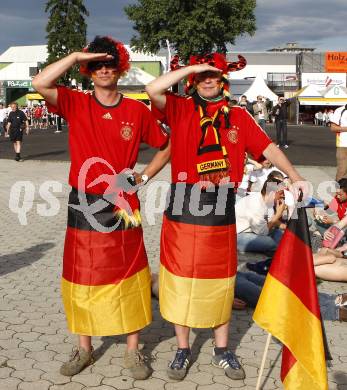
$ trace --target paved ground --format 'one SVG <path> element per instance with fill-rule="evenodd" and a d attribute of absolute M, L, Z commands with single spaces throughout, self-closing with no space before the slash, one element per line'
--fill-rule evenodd
<path fill-rule="evenodd" d="M 294 164 L 316 166 L 334 166 L 336 162 L 335 157 L 335 138 L 328 127 L 303 125 L 299 126 L 288 125 L 288 136 L 290 148 L 284 151 Z M 33 130 L 30 135 L 24 138 L 23 157 L 28 160 L 36 160 L 55 161 L 53 160 L 65 161 L 69 161 L 68 149 L 67 130 L 65 127 L 62 133 L 56 134 L 53 130 Z M 0 137 L 0 158 L 13 159 L 13 148 L 8 138 Z M 150 160 L 154 153 L 153 150 L 144 147 L 141 156 L 141 162 L 146 163 Z M 275 128 L 271 125 L 267 125 L 267 130 L 270 136 L 275 140 Z"/>
<path fill-rule="evenodd" d="M 95 364 L 71 379 L 60 375 L 58 370 L 62 362 L 66 360 L 75 340 L 67 331 L 60 295 L 60 280 L 68 187 L 66 183 L 69 167 L 68 162 L 28 161 L 19 163 L 9 160 L 0 160 L 0 207 L 1 211 L 0 228 L 0 386 L 0 390 L 79 390 L 144 389 L 225 390 L 231 387 L 254 390 L 266 337 L 265 333 L 252 322 L 252 311 L 234 312 L 231 331 L 231 347 L 240 358 L 248 377 L 243 381 L 232 381 L 226 378 L 222 370 L 212 367 L 210 363 L 212 348 L 211 331 L 195 330 L 190 334 L 195 361 L 183 383 L 174 383 L 167 379 L 165 370 L 175 348 L 175 342 L 172 326 L 160 318 L 157 301 L 153 301 L 154 321 L 142 334 L 146 352 L 153 356 L 152 366 L 155 372 L 148 381 L 133 381 L 121 363 L 125 347 L 124 337 L 103 337 L 94 339 L 97 360 Z M 326 322 L 326 332 L 334 360 L 329 371 L 329 389 L 347 390 L 347 338 L 346 323 Z M 155 186 L 149 182 L 141 196 L 147 212 L 144 216 L 145 239 L 151 265 L 154 270 L 158 270 L 159 252 L 160 212 L 152 221 L 150 211 L 155 206 L 145 202 L 154 198 Z M 17 181 L 31 181 L 36 193 L 32 201 L 27 197 L 20 206 L 28 209 L 26 225 L 20 225 L 17 214 L 9 209 L 10 190 Z M 61 206 L 58 214 L 48 217 L 41 216 L 43 201 L 39 193 L 40 186 L 47 180 L 54 180 L 62 183 L 62 192 L 55 193 Z M 279 377 L 280 369 L 280 346 L 272 341 L 262 388 L 268 390 L 282 388 Z M 302 174 L 310 179 L 316 188 L 320 181 L 332 179 L 336 169 L 327 167 L 299 167 Z M 319 287 L 320 291 L 333 292 L 346 291 L 345 284 L 324 282 Z M 169 166 L 160 173 L 158 179 L 165 181 L 169 176 Z M 243 255 L 240 259 L 241 268 L 246 259 Z M 152 196 L 146 197 L 146 192 L 150 192 Z M 15 203 L 10 207 L 15 211 Z"/>

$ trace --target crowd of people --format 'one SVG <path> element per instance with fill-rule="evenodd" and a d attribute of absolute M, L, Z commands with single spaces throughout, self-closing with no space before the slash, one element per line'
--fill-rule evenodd
<path fill-rule="evenodd" d="M 48 111 L 46 104 L 35 104 L 31 106 L 19 106 L 17 102 L 12 102 L 6 107 L 0 101 L 0 136 L 7 138 L 13 143 L 15 155 L 15 161 L 22 162 L 21 151 L 24 132 L 29 136 L 30 129 L 46 130 L 50 128 L 55 128 L 57 133 L 62 132 L 62 118 L 56 114 Z"/>
<path fill-rule="evenodd" d="M 252 102 L 248 101 L 247 96 L 242 94 L 238 103 L 236 99 L 233 101 L 235 105 L 237 104 L 248 111 L 253 116 L 255 120 L 264 131 L 266 130 L 266 123 L 274 122 L 276 129 L 276 142 L 278 147 L 288 148 L 287 124 L 288 114 L 288 108 L 291 103 L 290 99 L 286 99 L 280 96 L 278 101 L 274 106 L 271 100 L 260 95 L 258 96 L 256 101 Z"/>
<path fill-rule="evenodd" d="M 241 55 L 238 63 L 228 63 L 223 54 L 192 55 L 188 66 L 180 67 L 159 77 L 148 84 L 146 90 L 151 100 L 152 108 L 118 93 L 118 80 L 129 68 L 129 55 L 123 44 L 108 37 L 96 37 L 83 51 L 73 53 L 46 67 L 33 79 L 33 86 L 45 99 L 48 112 L 27 113 L 35 126 L 44 129 L 50 122 L 50 115 L 62 117 L 68 122 L 71 163 L 69 179 L 70 191 L 62 276 L 62 297 L 69 330 L 78 336 L 78 345 L 60 369 L 61 374 L 69 376 L 77 374 L 93 362 L 92 336 L 128 335 L 124 363 L 135 379 L 147 379 L 152 371 L 139 347 L 140 331 L 151 322 L 151 292 L 158 297 L 162 317 L 174 325 L 177 347 L 167 369 L 168 378 L 183 381 L 192 362 L 189 336 L 191 328 L 212 328 L 214 336 L 211 362 L 233 380 L 244 379 L 246 374 L 237 357 L 229 347 L 229 333 L 232 308 L 255 307 L 265 278 L 253 273 L 237 272 L 237 253 L 253 252 L 269 256 L 267 267 L 282 237 L 295 204 L 291 188 L 297 186 L 305 193 L 305 182 L 279 147 L 287 147 L 287 111 L 290 101 L 281 98 L 270 111 L 268 103 L 260 96 L 251 104 L 244 95 L 237 104 L 230 100 L 226 72 L 241 70 L 246 64 Z M 162 169 L 171 158 L 171 184 L 161 232 L 159 275 L 151 275 L 144 244 L 137 190 Z M 75 64 L 80 64 L 80 72 L 94 81 L 94 92 L 84 92 L 57 85 L 57 80 Z M 344 267 L 345 246 L 322 249 L 315 254 L 315 269 L 322 279 L 322 268 L 332 264 Z M 321 303 L 326 309 L 325 319 L 346 320 L 346 295 L 340 294 L 336 296 L 321 296 Z M 123 174 L 117 175 L 116 182 L 111 184 L 98 180 L 109 175 L 108 166 L 100 163 L 92 165 L 83 184 L 78 178 L 85 163 L 95 157 L 106 160 L 116 172 L 126 172 L 126 181 Z M 141 141 L 159 150 L 141 173 L 133 172 Z M 14 140 L 18 123 L 29 131 L 29 118 L 25 116 L 17 119 L 8 114 L 6 129 Z M 94 214 L 96 224 L 83 212 L 88 206 L 107 197 L 109 201 L 104 209 Z M 263 130 L 270 114 L 275 119 L 277 134 L 277 146 Z M 170 88 L 183 80 L 187 80 L 186 96 L 169 92 Z M 219 190 L 225 195 L 226 206 L 223 213 L 218 212 Z M 335 199 L 338 212 L 345 198 L 338 195 L 344 188 L 342 183 Z M 337 220 L 330 219 L 332 226 L 345 220 L 346 207 Z M 315 234 L 323 234 L 325 240 L 331 239 L 331 230 L 320 232 L 317 227 Z M 163 123 L 171 129 L 169 136 L 157 122 Z M 211 209 L 208 215 L 199 213 L 205 206 Z M 325 274 L 327 280 L 333 280 L 329 269 Z M 327 222 L 322 213 L 318 213 L 323 223 Z M 18 109 L 13 103 L 10 108 L 17 113 Z M 201 198 L 196 199 L 196 187 Z M 241 184 L 230 186 L 229 182 Z"/>
<path fill-rule="evenodd" d="M 318 126 L 330 126 L 334 114 L 334 110 L 332 109 L 325 109 L 324 111 L 320 110 L 314 114 L 314 124 Z"/>
<path fill-rule="evenodd" d="M 30 129 L 41 129 L 45 130 L 49 128 L 57 128 L 57 120 L 58 116 L 56 114 L 49 112 L 45 104 L 34 104 L 31 106 L 18 106 L 18 110 L 22 111 L 26 116 L 28 123 Z M 10 136 L 6 134 L 6 126 L 9 115 L 11 111 L 11 103 L 6 107 L 0 101 L 0 135 Z"/>

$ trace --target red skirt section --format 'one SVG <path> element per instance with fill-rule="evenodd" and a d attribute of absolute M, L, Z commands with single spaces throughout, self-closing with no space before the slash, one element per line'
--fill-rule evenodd
<path fill-rule="evenodd" d="M 163 221 L 161 240 L 161 263 L 168 271 L 177 276 L 202 279 L 215 279 L 232 277 L 236 274 L 237 266 L 236 233 L 236 226 L 233 224 L 222 226 L 206 226 L 182 223 L 169 220 L 165 215 Z"/>
<path fill-rule="evenodd" d="M 64 252 L 63 269 L 63 278 L 70 282 L 83 285 L 96 286 L 110 284 L 116 284 L 144 269 L 148 264 L 147 256 L 145 250 L 143 239 L 143 232 L 141 227 L 124 230 L 116 230 L 110 233 L 103 233 L 95 231 L 81 230 L 72 227 L 68 227 L 66 232 Z"/>

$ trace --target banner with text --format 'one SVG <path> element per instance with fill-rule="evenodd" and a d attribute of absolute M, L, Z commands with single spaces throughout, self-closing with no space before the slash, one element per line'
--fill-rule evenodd
<path fill-rule="evenodd" d="M 328 72 L 336 72 L 347 73 L 347 52 L 326 52 L 325 65 L 325 71 Z"/>

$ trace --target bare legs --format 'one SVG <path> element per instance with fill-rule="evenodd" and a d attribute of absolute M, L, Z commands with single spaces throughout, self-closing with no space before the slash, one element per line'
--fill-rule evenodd
<path fill-rule="evenodd" d="M 314 260 L 315 272 L 316 276 L 322 279 L 330 281 L 334 281 L 347 282 L 347 260 L 342 258 L 342 253 L 337 250 L 333 250 L 325 248 L 322 248 L 318 253 L 313 256 Z"/>
<path fill-rule="evenodd" d="M 136 350 L 138 349 L 139 337 L 139 332 L 134 332 L 127 335 L 127 348 L 129 351 L 132 350 Z M 79 346 L 83 348 L 85 351 L 89 352 L 91 349 L 91 336 L 80 335 L 79 338 Z"/>
<path fill-rule="evenodd" d="M 226 323 L 218 326 L 214 329 L 215 343 L 216 347 L 222 348 L 227 347 L 228 343 L 229 321 Z M 183 326 L 175 324 L 175 330 L 178 348 L 189 348 L 189 338 L 190 328 L 186 326 Z"/>
<path fill-rule="evenodd" d="M 13 142 L 13 144 L 15 153 L 20 153 L 21 149 L 21 143 L 20 141 L 17 141 Z"/>

